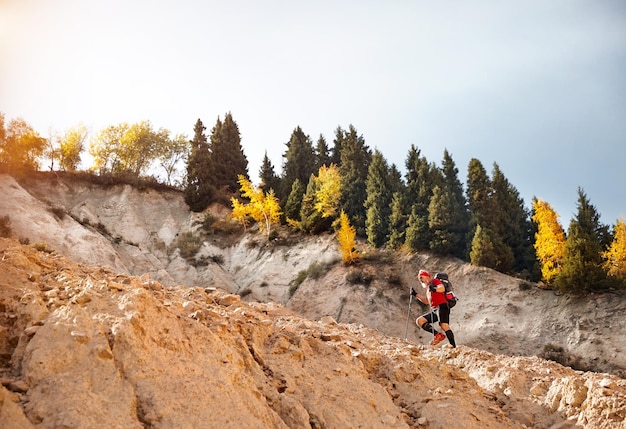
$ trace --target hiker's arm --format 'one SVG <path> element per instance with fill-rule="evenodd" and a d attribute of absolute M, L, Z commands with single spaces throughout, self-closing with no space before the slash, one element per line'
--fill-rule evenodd
<path fill-rule="evenodd" d="M 419 294 L 418 294 L 414 296 L 416 297 L 415 298 L 424 304 L 429 304 L 427 297 Z"/>

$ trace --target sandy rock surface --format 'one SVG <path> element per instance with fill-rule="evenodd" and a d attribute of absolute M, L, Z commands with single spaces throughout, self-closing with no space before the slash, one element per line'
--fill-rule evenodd
<path fill-rule="evenodd" d="M 0 281 L 2 381 L 0 421 L 16 422 L 14 427 L 58 428 L 139 427 L 172 428 L 224 427 L 275 428 L 371 427 L 375 428 L 442 427 L 488 428 L 555 427 L 625 428 L 626 414 L 626 381 L 611 375 L 576 371 L 541 359 L 497 355 L 463 346 L 456 349 L 426 347 L 382 334 L 362 325 L 338 323 L 329 316 L 315 322 L 298 316 L 279 304 L 243 303 L 238 296 L 215 289 L 164 286 L 150 278 L 116 274 L 111 269 L 77 264 L 54 252 L 42 252 L 13 240 L 0 239 Z"/>
<path fill-rule="evenodd" d="M 341 266 L 334 236 L 292 236 L 282 229 L 279 240 L 270 243 L 256 232 L 220 234 L 202 232 L 201 226 L 207 214 L 227 226 L 228 211 L 218 205 L 201 214 L 189 213 L 180 193 L 138 190 L 128 186 L 105 187 L 57 179 L 18 181 L 0 174 L 0 216 L 10 215 L 14 236 L 32 244 L 24 247 L 15 240 L 2 240 L 0 270 L 0 381 L 0 427 L 456 427 L 461 420 L 464 427 L 624 427 L 624 377 L 626 373 L 626 297 L 618 292 L 595 294 L 580 298 L 564 296 L 484 268 L 426 254 L 402 255 L 363 249 L 364 259 L 353 267 Z M 449 273 L 460 299 L 451 316 L 459 349 L 429 348 L 431 335 L 415 328 L 414 319 L 428 308 L 408 299 L 419 268 Z M 194 258 L 183 258 L 173 244 L 185 232 L 204 237 Z M 546 350 L 561 349 L 561 363 L 594 372 L 576 371 L 536 357 Z"/>

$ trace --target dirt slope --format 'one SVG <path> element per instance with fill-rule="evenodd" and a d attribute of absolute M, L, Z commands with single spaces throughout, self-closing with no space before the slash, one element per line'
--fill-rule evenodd
<path fill-rule="evenodd" d="M 248 302 L 276 302 L 313 321 L 328 315 L 341 322 L 361 324 L 389 335 L 425 344 L 430 341 L 429 335 L 416 329 L 412 320 L 428 309 L 414 301 L 408 317 L 409 289 L 416 286 L 415 279 L 417 270 L 448 271 L 461 301 L 453 311 L 452 324 L 458 343 L 492 352 L 513 355 L 540 355 L 546 350 L 563 350 L 554 357 L 576 367 L 626 376 L 626 295 L 616 293 L 597 294 L 580 298 L 561 296 L 490 270 L 427 254 L 408 255 L 377 252 L 362 246 L 365 261 L 351 268 L 342 267 L 335 239 L 332 235 L 316 236 L 295 236 L 280 230 L 281 239 L 269 244 L 264 237 L 253 232 L 244 234 L 209 234 L 200 227 L 207 214 L 227 225 L 227 209 L 215 207 L 202 214 L 190 213 L 180 193 L 137 189 L 127 186 L 102 186 L 52 175 L 17 182 L 10 176 L 0 175 L 0 216 L 9 214 L 16 237 L 25 237 L 32 243 L 41 242 L 78 262 L 111 267 L 116 272 L 137 275 L 145 274 L 167 286 L 215 287 L 241 296 Z M 203 239 L 197 253 L 191 260 L 182 257 L 175 245 L 178 238 L 188 233 Z"/>
<path fill-rule="evenodd" d="M 234 427 L 241 428 L 405 428 L 409 427 L 448 428 L 555 428 L 559 427 L 626 428 L 626 381 L 611 375 L 577 371 L 540 359 L 497 355 L 463 346 L 456 349 L 424 347 L 361 325 L 338 323 L 330 317 L 310 321 L 275 303 L 248 303 L 220 290 L 178 286 L 166 287 L 149 278 L 118 274 L 111 269 L 78 264 L 54 252 L 39 251 L 14 240 L 0 239 L 0 348 L 2 379 L 0 390 L 0 427 L 29 428 L 131 428 L 135 427 L 172 428 Z"/>

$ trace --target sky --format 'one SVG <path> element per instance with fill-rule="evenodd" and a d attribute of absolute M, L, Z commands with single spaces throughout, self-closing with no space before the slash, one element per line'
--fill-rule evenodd
<path fill-rule="evenodd" d="M 110 0 L 103 2 L 76 0 L 0 0 L 0 109 L 7 121 L 20 117 L 45 137 L 84 123 L 95 134 L 107 126 L 149 120 L 153 126 L 192 137 L 195 121 L 200 118 L 209 131 L 229 111 L 238 125 L 252 181 L 257 183 L 261 161 L 266 152 L 280 175 L 286 144 L 297 125 L 315 142 L 322 134 L 331 147 L 336 128 L 354 126 L 370 148 L 380 150 L 388 162 L 403 171 L 412 144 L 431 162 L 440 165 L 446 148 L 459 169 L 459 179 L 465 184 L 469 160 L 477 158 L 490 176 L 495 162 L 529 208 L 534 196 L 548 202 L 556 211 L 565 230 L 577 213 L 578 191 L 581 187 L 606 224 L 614 224 L 626 211 L 626 2 L 619 0 L 424 1 L 322 0 L 314 1 L 240 0 L 214 1 Z"/>

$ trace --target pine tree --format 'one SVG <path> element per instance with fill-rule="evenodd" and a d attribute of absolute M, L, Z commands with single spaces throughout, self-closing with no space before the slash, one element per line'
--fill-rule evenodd
<path fill-rule="evenodd" d="M 604 289 L 608 286 L 607 278 L 602 259 L 602 249 L 600 233 L 602 226 L 599 221 L 599 215 L 594 207 L 589 201 L 583 190 L 578 188 L 578 209 L 576 217 L 570 223 L 563 253 L 563 267 L 555 280 L 555 285 L 563 292 L 580 293 Z"/>
<path fill-rule="evenodd" d="M 495 268 L 498 263 L 498 255 L 497 246 L 495 243 L 495 236 L 491 230 L 481 227 L 481 225 L 477 225 L 472 242 L 470 254 L 470 261 L 472 265 L 478 266 L 482 266 L 490 268 Z"/>
<path fill-rule="evenodd" d="M 330 151 L 330 162 L 340 167 L 341 165 L 341 156 L 342 144 L 345 138 L 345 132 L 339 125 L 335 131 L 335 137 L 333 140 L 333 146 Z"/>
<path fill-rule="evenodd" d="M 541 267 L 541 276 L 544 282 L 549 285 L 554 285 L 554 280 L 561 271 L 563 262 L 565 243 L 565 233 L 562 227 L 558 221 L 559 216 L 548 203 L 538 199 L 533 199 L 533 209 L 534 213 L 532 219 L 537 226 L 534 245 L 537 257 Z"/>
<path fill-rule="evenodd" d="M 276 173 L 274 167 L 269 158 L 266 151 L 263 158 L 259 173 L 259 177 L 261 181 L 262 186 L 265 191 L 272 189 L 276 192 L 280 189 L 280 179 Z"/>
<path fill-rule="evenodd" d="M 315 149 L 315 171 L 319 171 L 320 168 L 324 166 L 329 166 L 332 164 L 330 152 L 329 148 L 323 135 L 320 133 Z"/>
<path fill-rule="evenodd" d="M 301 217 L 300 216 L 304 194 L 305 194 L 305 190 L 300 180 L 296 179 L 292 184 L 292 188 L 285 204 L 284 215 L 288 222 L 293 221 L 300 221 Z"/>
<path fill-rule="evenodd" d="M 248 162 L 243 150 L 239 129 L 230 112 L 227 113 L 223 122 L 218 118 L 211 134 L 211 155 L 214 171 L 213 184 L 217 189 L 221 189 L 225 188 L 227 192 L 235 192 L 238 188 L 238 176 L 243 175 L 248 181 Z"/>
<path fill-rule="evenodd" d="M 501 266 L 501 272 L 507 273 L 513 271 L 519 272 L 532 269 L 533 261 L 529 259 L 529 249 L 532 245 L 530 234 L 531 229 L 530 225 L 529 214 L 524 206 L 524 202 L 517 190 L 506 178 L 496 163 L 494 163 L 491 182 L 493 191 L 491 196 L 494 200 L 493 207 L 498 208 L 495 212 L 496 220 L 494 224 L 494 230 L 502 242 L 513 254 L 514 258 L 510 266 Z"/>
<path fill-rule="evenodd" d="M 458 170 L 449 152 L 445 149 L 442 163 L 443 185 L 442 191 L 446 194 L 450 193 L 450 220 L 446 227 L 451 249 L 450 254 L 462 259 L 467 258 L 467 236 L 469 229 L 469 214 L 467 206 L 467 201 L 464 194 L 463 186 L 458 177 Z M 429 206 L 429 216 L 433 215 Z M 435 231 L 434 234 L 443 234 Z M 432 228 L 436 228 L 434 222 Z"/>
<path fill-rule="evenodd" d="M 475 228 L 479 225 L 483 228 L 493 229 L 495 222 L 495 214 L 496 210 L 493 203 L 492 194 L 492 185 L 487 173 L 482 164 L 479 160 L 472 158 L 469 163 L 467 177 L 467 199 L 470 212 L 470 233 L 473 237 Z"/>
<path fill-rule="evenodd" d="M 358 135 L 356 130 L 351 124 L 340 145 L 341 149 L 341 161 L 339 166 L 341 178 L 341 188 L 342 192 L 341 203 L 341 207 L 347 215 L 359 236 L 365 236 L 365 226 L 366 212 L 364 204 L 366 196 L 366 180 L 372 155 L 370 150 L 363 137 Z"/>
<path fill-rule="evenodd" d="M 191 150 L 187 165 L 187 181 L 184 193 L 184 198 L 186 203 L 192 211 L 199 212 L 203 211 L 209 204 L 214 196 L 215 190 L 212 182 L 213 174 L 213 166 L 211 161 L 209 145 L 206 137 L 204 133 L 205 127 L 199 118 L 194 127 L 194 137 L 190 142 Z"/>
<path fill-rule="evenodd" d="M 420 156 L 420 152 L 413 144 L 410 149 L 406 162 L 406 167 L 407 199 L 411 209 L 408 222 L 408 228 L 406 238 L 406 243 L 411 251 L 416 251 L 429 250 L 432 237 L 428 222 L 429 210 L 430 201 L 432 197 L 432 190 L 435 183 L 436 171 L 436 167 L 428 163 L 425 157 Z"/>
<path fill-rule="evenodd" d="M 463 234 L 455 233 L 454 230 L 457 223 L 454 218 L 455 214 L 458 214 L 458 210 L 454 207 L 455 203 L 454 197 L 451 191 L 446 187 L 435 186 L 429 207 L 429 227 L 432 232 L 432 239 L 429 246 L 433 252 L 443 255 L 452 255 L 458 251 L 460 243 L 464 238 Z"/>
<path fill-rule="evenodd" d="M 390 218 L 389 221 L 389 232 L 387 244 L 391 249 L 397 249 L 405 242 L 405 231 L 407 227 L 408 213 L 405 192 L 401 190 L 394 193 L 392 198 Z"/>
<path fill-rule="evenodd" d="M 381 152 L 376 149 L 373 154 L 366 180 L 366 192 L 367 196 L 364 203 L 366 210 L 366 234 L 369 244 L 375 247 L 380 247 L 386 242 L 389 230 L 389 219 L 391 212 L 391 203 L 393 193 L 389 181 L 389 168 L 385 159 Z"/>
<path fill-rule="evenodd" d="M 286 199 L 291 189 L 293 182 L 298 178 L 303 186 L 307 186 L 310 176 L 316 172 L 315 167 L 315 155 L 312 143 L 310 139 L 302 130 L 298 125 L 292 133 L 289 142 L 286 143 L 287 149 L 283 155 L 284 161 L 281 181 L 282 189 L 278 195 L 281 200 Z"/>

